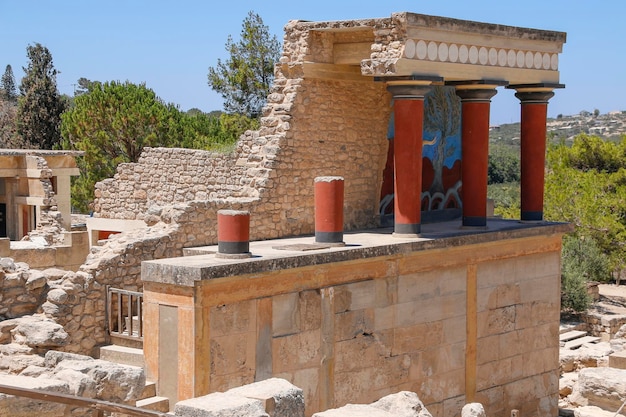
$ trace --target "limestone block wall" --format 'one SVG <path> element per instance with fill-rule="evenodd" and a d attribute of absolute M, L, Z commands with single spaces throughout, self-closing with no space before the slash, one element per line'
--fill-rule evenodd
<path fill-rule="evenodd" d="M 328 263 L 196 281 L 193 287 L 165 283 L 154 277 L 144 283 L 146 328 L 155 329 L 145 336 L 144 349 L 150 376 L 160 382 L 161 394 L 180 400 L 224 390 L 273 376 L 283 378 L 303 389 L 307 414 L 349 403 L 367 403 L 397 391 L 415 391 L 435 417 L 456 417 L 465 403 L 476 401 L 484 404 L 488 415 L 505 417 L 515 408 L 524 416 L 553 416 L 557 414 L 558 387 L 560 236 L 542 235 L 444 247 L 423 246 L 421 250 Z"/>
<path fill-rule="evenodd" d="M 245 209 L 251 210 L 251 239 L 256 240 L 314 232 L 313 195 L 315 176 L 342 175 L 345 180 L 345 224 L 346 230 L 376 226 L 382 176 L 388 145 L 386 137 L 390 113 L 390 97 L 383 83 L 374 82 L 372 78 L 355 76 L 344 79 L 304 76 L 304 58 L 314 50 L 317 56 L 332 56 L 333 41 L 323 42 L 305 26 L 296 22 L 286 26 L 284 52 L 280 64 L 276 66 L 274 85 L 261 119 L 259 131 L 248 131 L 241 137 L 232 153 L 226 154 L 184 149 L 146 148 L 137 163 L 120 164 L 114 177 L 96 184 L 95 217 L 145 220 L 152 206 L 164 206 L 193 200 L 215 202 L 206 215 L 215 218 L 214 209 L 229 208 L 234 204 L 245 203 Z M 206 228 L 214 228 L 216 224 L 206 224 Z M 197 244 L 216 243 L 208 240 Z"/>

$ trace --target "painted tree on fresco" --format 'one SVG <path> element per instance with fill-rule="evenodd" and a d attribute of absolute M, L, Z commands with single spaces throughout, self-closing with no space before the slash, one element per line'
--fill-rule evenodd
<path fill-rule="evenodd" d="M 432 161 L 434 172 L 434 179 L 429 190 L 431 196 L 438 192 L 445 193 L 443 182 L 443 168 L 446 159 L 454 154 L 456 149 L 452 146 L 448 146 L 448 138 L 457 134 L 460 126 L 461 114 L 461 108 L 454 88 L 439 86 L 435 86 L 432 90 L 426 97 L 425 102 L 424 129 L 429 132 L 435 135 L 435 139 L 430 143 L 425 142 L 425 144 L 434 146 L 434 157 Z"/>

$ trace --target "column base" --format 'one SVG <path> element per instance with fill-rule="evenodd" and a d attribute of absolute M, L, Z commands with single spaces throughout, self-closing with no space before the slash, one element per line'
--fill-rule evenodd
<path fill-rule="evenodd" d="M 402 237 L 418 237 L 421 232 L 421 223 L 409 224 L 400 224 L 396 223 L 394 226 L 394 231 L 393 236 Z"/>
<path fill-rule="evenodd" d="M 522 211 L 521 214 L 521 221 L 539 222 L 543 221 L 543 211 Z"/>
<path fill-rule="evenodd" d="M 343 243 L 343 232 L 325 232 L 315 231 L 315 243 L 327 243 L 338 244 Z"/>
<path fill-rule="evenodd" d="M 218 241 L 218 254 L 232 255 L 233 254 L 244 254 L 249 253 L 249 241 L 232 242 L 228 241 Z"/>
<path fill-rule="evenodd" d="M 486 227 L 487 223 L 487 221 L 486 217 L 467 216 L 463 216 L 462 221 L 462 226 L 465 227 Z"/>

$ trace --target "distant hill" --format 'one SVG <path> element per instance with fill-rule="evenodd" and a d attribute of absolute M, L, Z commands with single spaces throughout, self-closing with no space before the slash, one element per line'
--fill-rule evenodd
<path fill-rule="evenodd" d="M 571 141 L 577 135 L 583 133 L 597 136 L 609 140 L 620 140 L 623 135 L 626 135 L 626 111 L 615 111 L 600 115 L 597 111 L 592 113 L 583 110 L 580 114 L 568 116 L 560 115 L 555 118 L 549 118 L 547 122 L 547 127 L 548 135 L 552 141 L 561 141 L 559 140 Z M 490 127 L 490 143 L 508 145 L 519 146 L 520 132 L 520 123 L 513 123 Z"/>

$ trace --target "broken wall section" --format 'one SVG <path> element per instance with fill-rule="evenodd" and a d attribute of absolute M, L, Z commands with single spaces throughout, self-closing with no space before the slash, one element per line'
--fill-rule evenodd
<path fill-rule="evenodd" d="M 246 132 L 238 141 L 233 152 L 229 154 L 183 149 L 145 148 L 139 162 L 119 165 L 115 177 L 96 184 L 95 217 L 115 219 L 146 219 L 151 207 L 192 201 L 219 202 L 215 208 L 232 208 L 232 204 L 245 203 L 244 209 L 251 211 L 251 240 L 257 240 L 312 233 L 314 229 L 314 178 L 318 176 L 343 176 L 345 181 L 345 226 L 347 230 L 376 226 L 383 170 L 387 153 L 387 130 L 390 111 L 390 96 L 383 83 L 376 83 L 369 77 L 361 77 L 357 66 L 349 70 L 345 66 L 333 67 L 333 72 L 305 74 L 305 59 L 314 49 L 316 57 L 330 57 L 342 38 L 319 40 L 319 32 L 314 33 L 306 23 L 292 22 L 286 26 L 283 55 L 276 67 L 274 84 L 263 113 L 260 130 Z M 350 23 L 369 33 L 372 40 L 372 21 Z M 205 228 L 215 228 L 215 223 L 207 223 Z"/>

